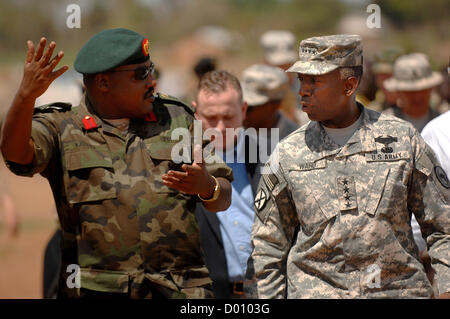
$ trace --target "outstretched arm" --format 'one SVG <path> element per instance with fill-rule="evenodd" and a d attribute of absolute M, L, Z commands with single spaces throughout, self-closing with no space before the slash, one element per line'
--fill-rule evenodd
<path fill-rule="evenodd" d="M 43 37 L 40 42 L 36 51 L 32 41 L 27 41 L 28 50 L 24 68 L 24 72 L 22 81 L 9 109 L 4 122 L 0 144 L 1 151 L 5 159 L 20 164 L 28 164 L 33 161 L 34 153 L 34 145 L 31 136 L 32 119 L 35 100 L 46 91 L 49 86 L 53 81 L 67 70 L 69 66 L 64 66 L 54 71 L 55 67 L 59 63 L 63 56 L 62 50 L 52 59 L 52 55 L 56 45 L 55 42 L 51 42 L 46 52 L 44 53 L 47 40 Z"/>

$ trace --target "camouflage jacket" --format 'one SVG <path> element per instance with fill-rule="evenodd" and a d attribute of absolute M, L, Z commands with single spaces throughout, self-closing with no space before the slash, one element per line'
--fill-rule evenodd
<path fill-rule="evenodd" d="M 251 234 L 253 249 L 251 257 L 255 270 L 258 298 L 399 298 L 431 297 L 433 291 L 420 260 L 410 224 L 411 212 L 415 214 L 427 243 L 439 293 L 450 291 L 450 184 L 433 153 L 415 129 L 406 121 L 363 108 L 363 119 L 359 128 L 344 146 L 340 147 L 331 140 L 318 122 L 312 122 L 294 132 L 279 144 L 266 165 L 271 170 L 261 178 L 255 201 L 256 218 Z"/>
<path fill-rule="evenodd" d="M 156 119 L 153 123 L 142 120 L 131 120 L 126 135 L 95 114 L 85 97 L 80 105 L 71 109 L 64 104 L 58 103 L 40 107 L 34 114 L 32 124 L 32 137 L 35 147 L 34 161 L 27 166 L 7 162 L 10 169 L 17 174 L 27 176 L 40 173 L 50 181 L 63 234 L 63 244 L 60 288 L 64 296 L 79 296 L 82 290 L 69 288 L 66 283 L 69 274 L 66 270 L 69 264 L 80 265 L 81 288 L 92 291 L 128 293 L 132 297 L 143 297 L 145 293 L 144 282 L 150 282 L 171 292 L 169 297 L 205 297 L 197 287 L 208 285 L 211 281 L 200 250 L 198 226 L 195 217 L 196 196 L 187 195 L 164 185 L 161 177 L 170 169 L 179 170 L 182 164 L 175 164 L 171 158 L 171 149 L 178 141 L 171 140 L 171 133 L 176 128 L 193 129 L 193 112 L 188 106 L 175 99 L 160 95 L 152 105 Z M 216 163 L 206 165 L 212 175 L 232 180 L 232 171 L 218 158 Z"/>

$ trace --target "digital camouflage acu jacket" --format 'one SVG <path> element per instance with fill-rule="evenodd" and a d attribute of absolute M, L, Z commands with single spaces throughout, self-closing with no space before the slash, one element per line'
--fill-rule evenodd
<path fill-rule="evenodd" d="M 31 165 L 25 166 L 8 162 L 10 169 L 17 174 L 29 176 L 39 172 L 48 179 L 53 192 L 63 234 L 63 244 L 60 289 L 61 296 L 79 296 L 83 290 L 106 292 L 126 293 L 132 298 L 151 297 L 149 286 L 158 287 L 158 291 L 167 297 L 205 297 L 209 292 L 202 288 L 211 282 L 200 248 L 198 228 L 194 213 L 197 197 L 179 192 L 164 185 L 161 176 L 171 169 L 179 170 L 181 165 L 171 161 L 171 149 L 179 141 L 172 141 L 171 132 L 176 128 L 192 128 L 194 119 L 192 110 L 186 105 L 175 99 L 160 94 L 152 105 L 157 121 L 131 120 L 126 135 L 96 115 L 85 97 L 80 105 L 71 109 L 64 104 L 52 104 L 37 109 L 32 122 L 32 136 L 35 146 L 35 156 Z M 69 274 L 65 271 L 70 263 L 81 266 L 81 289 L 69 288 L 66 283 Z M 232 170 L 219 159 L 217 163 L 206 165 L 212 175 L 232 180 Z"/>
<path fill-rule="evenodd" d="M 265 174 L 261 179 L 255 201 L 256 218 L 252 231 L 252 244 L 254 248 L 251 257 L 254 265 L 258 298 L 402 298 L 431 297 L 433 291 L 420 260 L 410 224 L 411 212 L 415 214 L 423 235 L 426 239 L 439 293 L 450 292 L 450 185 L 433 152 L 414 128 L 405 121 L 363 108 L 361 104 L 363 120 L 361 125 L 345 145 L 340 147 L 331 140 L 318 122 L 310 122 L 280 142 L 267 164 L 272 173 Z"/>

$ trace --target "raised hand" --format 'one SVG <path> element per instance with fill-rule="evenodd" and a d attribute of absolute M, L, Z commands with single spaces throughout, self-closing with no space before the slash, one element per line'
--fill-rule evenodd
<path fill-rule="evenodd" d="M 60 61 L 64 54 L 61 50 L 56 56 L 52 58 L 52 55 L 56 46 L 55 42 L 52 41 L 49 45 L 47 51 L 44 53 L 47 40 L 44 36 L 40 41 L 36 52 L 33 42 L 29 40 L 27 43 L 28 50 L 24 67 L 24 75 L 18 92 L 21 97 L 25 99 L 35 99 L 44 93 L 52 82 L 63 73 L 68 70 L 68 66 L 64 66 L 54 71 L 55 67 Z"/>

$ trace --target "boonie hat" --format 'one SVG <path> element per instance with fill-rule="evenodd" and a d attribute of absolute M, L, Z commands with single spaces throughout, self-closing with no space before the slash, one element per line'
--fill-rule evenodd
<path fill-rule="evenodd" d="M 442 75 L 440 73 L 432 71 L 430 64 L 426 55 L 422 53 L 413 53 L 401 56 L 395 61 L 393 77 L 389 78 L 382 83 L 388 91 L 418 91 L 434 87 L 442 83 L 443 79 Z"/>

